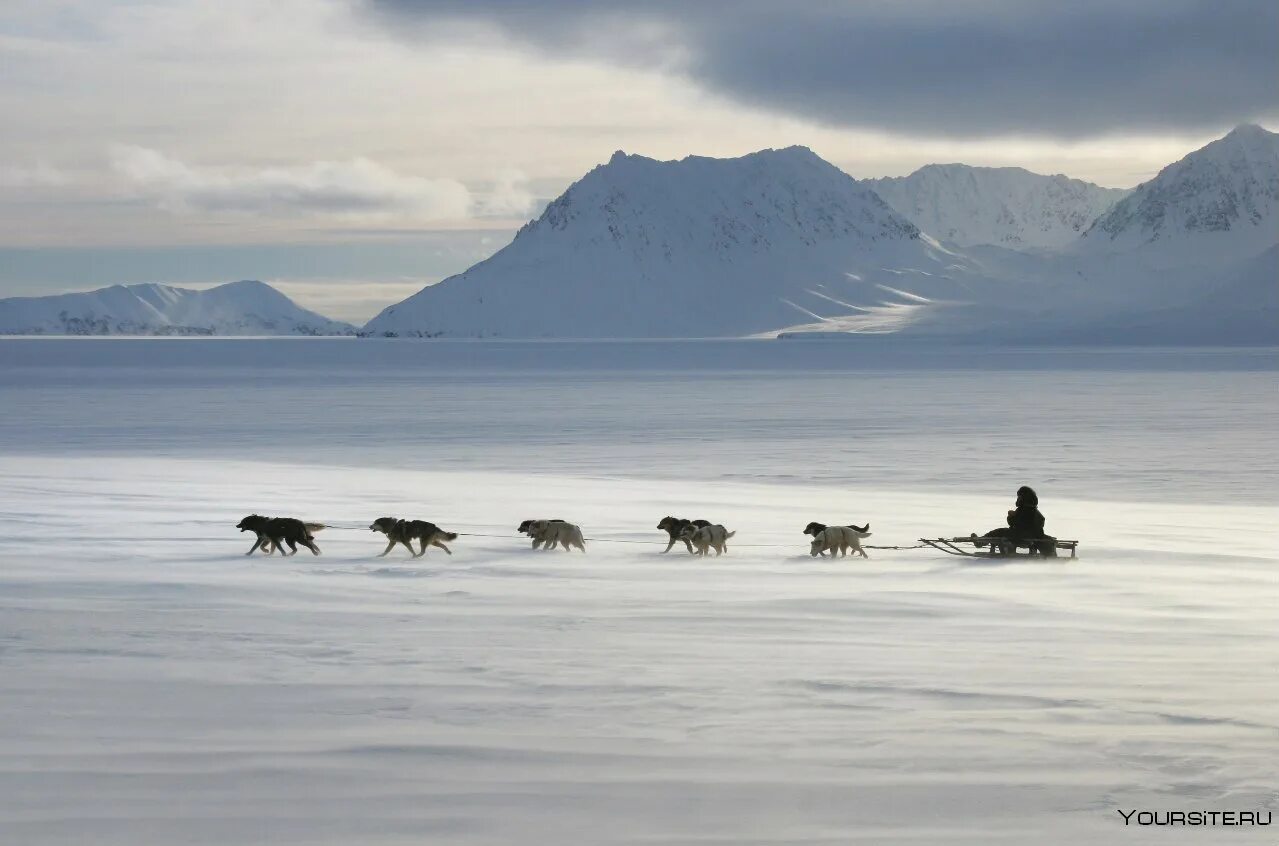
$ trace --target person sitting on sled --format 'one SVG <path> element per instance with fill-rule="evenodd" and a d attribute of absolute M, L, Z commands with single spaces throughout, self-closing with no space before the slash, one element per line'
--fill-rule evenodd
<path fill-rule="evenodd" d="M 983 538 L 1016 540 L 1029 539 L 1043 539 L 1043 543 L 1032 544 L 1029 549 L 1033 553 L 1055 557 L 1056 553 L 1056 540 L 1044 534 L 1045 518 L 1038 508 L 1038 498 L 1033 489 L 1027 486 L 1023 486 L 1018 489 L 1014 509 L 1007 512 L 1007 527 L 992 530 L 984 534 Z M 1015 550 L 1015 545 L 1000 544 L 1006 553 Z M 979 548 L 987 545 L 979 541 L 974 544 Z"/>

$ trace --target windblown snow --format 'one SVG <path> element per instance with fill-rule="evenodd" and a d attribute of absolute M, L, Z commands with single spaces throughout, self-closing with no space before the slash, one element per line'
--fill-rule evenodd
<path fill-rule="evenodd" d="M 985 846 L 1205 843 L 1274 844 L 1273 828 L 1126 828 L 1116 809 L 1275 810 L 1279 780 L 1276 479 L 1279 467 L 1273 351 L 860 349 L 849 342 L 487 342 L 0 338 L 0 665 L 0 843 L 27 846 L 175 844 L 329 846 L 686 846 L 690 844 Z M 910 545 L 917 538 L 1000 526 L 1017 485 L 1035 485 L 1051 532 L 1082 541 L 1080 559 L 994 561 L 956 558 L 926 549 L 869 549 L 869 559 L 813 559 L 800 529 L 810 520 L 871 522 L 873 544 Z M 332 523 L 317 536 L 322 556 L 244 557 L 253 538 L 233 528 L 250 511 Z M 367 523 L 385 514 L 427 519 L 465 535 L 420 559 L 388 555 Z M 722 558 L 665 553 L 656 522 L 666 514 L 719 521 L 737 533 Z M 514 526 L 538 515 L 578 521 L 589 536 L 587 554 L 533 552 Z"/>
<path fill-rule="evenodd" d="M 187 289 L 160 284 L 117 285 L 93 291 L 52 296 L 0 299 L 0 334 L 139 335 L 325 335 L 353 334 L 355 328 L 299 307 L 285 295 L 261 281 L 245 280 L 200 290 Z"/>

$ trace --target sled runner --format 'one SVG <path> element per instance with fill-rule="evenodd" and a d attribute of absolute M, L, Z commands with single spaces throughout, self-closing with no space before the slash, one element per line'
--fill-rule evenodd
<path fill-rule="evenodd" d="M 1046 543 L 1046 539 L 1038 538 L 1013 539 L 1009 538 L 988 538 L 969 536 L 947 538 L 919 539 L 921 543 L 952 555 L 975 557 L 1046 557 L 1034 550 L 1035 546 Z M 1069 550 L 1071 559 L 1076 558 L 1077 540 L 1053 540 L 1056 549 Z M 976 547 L 980 543 L 984 548 Z"/>

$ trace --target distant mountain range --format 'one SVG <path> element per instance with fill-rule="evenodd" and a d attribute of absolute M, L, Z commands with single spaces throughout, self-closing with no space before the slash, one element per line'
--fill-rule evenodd
<path fill-rule="evenodd" d="M 40 297 L 0 299 L 0 334 L 129 335 L 317 335 L 354 334 L 356 328 L 301 308 L 280 292 L 263 282 L 245 280 L 198 291 L 159 284 L 118 285 L 89 292 Z"/>
<path fill-rule="evenodd" d="M 906 177 L 858 181 L 803 147 L 766 150 L 730 160 L 695 157 L 663 162 L 620 152 L 578 180 L 492 257 L 386 308 L 358 332 L 373 337 L 633 338 L 828 335 L 886 333 L 1012 342 L 1279 343 L 1279 135 L 1247 124 L 1163 169 L 1157 176 L 1128 192 L 1013 168 L 929 165 Z M 238 282 L 201 292 L 156 285 L 117 286 L 84 294 L 0 300 L 0 333 L 125 334 L 351 334 L 355 328 L 302 309 L 262 282 Z"/>
<path fill-rule="evenodd" d="M 1279 241 L 1279 135 L 1254 125 L 1245 125 L 1161 170 L 1153 180 L 1140 185 L 1092 223 L 1077 246 L 1089 251 L 1112 253 L 1139 250 L 1158 250 L 1177 260 L 1212 261 L 1256 255 Z"/>
<path fill-rule="evenodd" d="M 926 166 L 907 176 L 864 181 L 897 211 L 934 237 L 964 247 L 986 244 L 1019 249 L 1060 249 L 1079 237 L 1091 223 L 1129 193 L 1125 190 L 1105 188 L 1061 175 L 1045 176 L 1019 168 L 991 168 L 951 164 Z"/>
<path fill-rule="evenodd" d="M 874 191 L 802 147 L 762 151 L 735 159 L 688 158 L 672 163 L 619 153 L 578 181 L 494 256 L 381 312 L 363 330 L 373 335 L 479 337 L 685 337 L 750 335 L 820 318 L 820 312 L 848 308 L 842 300 L 849 288 L 874 287 L 883 266 L 915 268 L 921 274 L 964 273 L 949 252 L 892 209 Z M 885 330 L 897 325 L 886 313 L 879 318 Z"/>
<path fill-rule="evenodd" d="M 1279 343 L 1279 314 L 1269 314 L 1263 297 L 1247 321 L 1224 321 L 1218 311 L 1238 311 L 1238 297 L 1270 285 L 1279 230 L 1275 199 L 1279 182 L 1279 136 L 1256 126 L 1242 126 L 1128 192 L 1016 169 L 930 166 L 904 178 L 858 182 L 803 147 L 764 151 L 735 159 L 688 158 L 665 163 L 620 152 L 579 180 L 494 256 L 385 310 L 365 326 L 362 335 L 409 337 L 709 337 L 811 333 L 902 333 L 1015 340 L 1092 337 L 1124 342 L 1126 326 L 1142 326 L 1142 339 L 1175 339 L 1198 314 L 1197 342 Z"/>

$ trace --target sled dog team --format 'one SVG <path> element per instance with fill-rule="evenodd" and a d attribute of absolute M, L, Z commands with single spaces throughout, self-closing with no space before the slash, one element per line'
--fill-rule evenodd
<path fill-rule="evenodd" d="M 259 515 L 249 515 L 236 524 L 239 531 L 254 531 L 257 539 L 246 555 L 251 555 L 260 549 L 269 555 L 278 550 L 283 555 L 295 555 L 300 544 L 316 555 L 321 554 L 313 535 L 327 527 L 323 524 L 305 522 L 295 518 L 270 518 Z M 451 556 L 451 551 L 444 541 L 454 541 L 459 534 L 445 531 L 429 521 L 383 517 L 374 521 L 368 528 L 387 537 L 387 545 L 379 557 L 387 556 L 397 544 L 404 546 L 414 558 L 423 556 L 429 547 L 438 547 Z M 706 556 L 712 549 L 717 556 L 727 553 L 727 541 L 737 533 L 705 520 L 689 520 L 667 515 L 655 527 L 668 533 L 668 544 L 663 553 L 669 552 L 677 542 L 682 542 L 691 555 Z M 802 532 L 812 537 L 809 553 L 814 556 L 858 554 L 868 557 L 860 542 L 861 538 L 870 536 L 869 526 L 831 526 L 812 521 Z M 560 519 L 529 519 L 521 522 L 516 530 L 532 539 L 532 549 L 552 550 L 559 547 L 566 551 L 576 550 L 586 553 L 585 539 L 579 526 Z M 418 541 L 419 548 L 414 550 L 413 541 Z M 291 551 L 283 551 L 286 543 Z"/>

